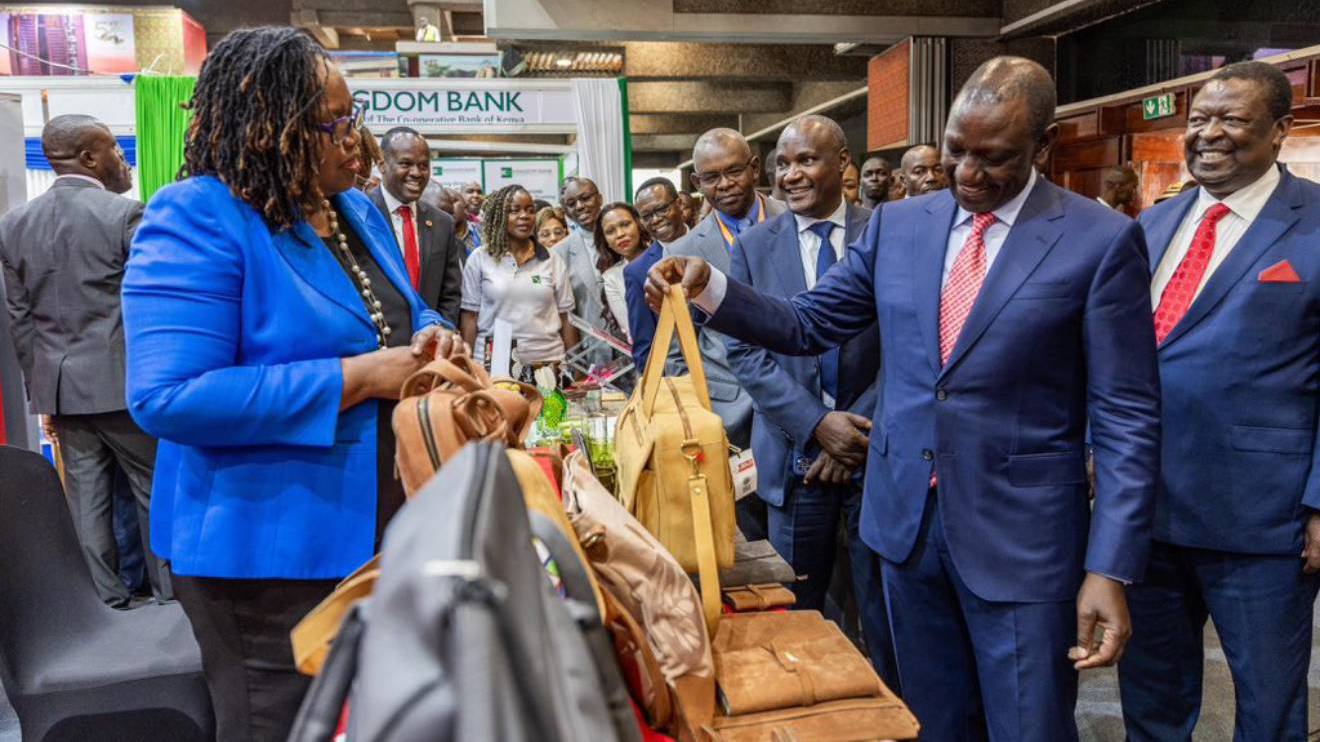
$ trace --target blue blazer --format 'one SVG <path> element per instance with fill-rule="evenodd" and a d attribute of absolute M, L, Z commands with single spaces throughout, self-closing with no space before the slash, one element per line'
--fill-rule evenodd
<path fill-rule="evenodd" d="M 1148 262 L 1141 228 L 1124 216 L 1039 179 L 988 274 L 949 362 L 941 368 L 938 347 L 938 315 L 946 244 L 957 207 L 949 191 L 883 204 L 873 215 L 864 236 L 813 290 L 788 299 L 767 297 L 734 280 L 711 326 L 784 354 L 816 355 L 877 323 L 885 354 L 870 444 L 860 528 L 865 541 L 891 563 L 906 561 L 921 529 L 932 472 L 940 477 L 937 497 L 951 557 L 967 587 L 985 600 L 1023 602 L 1073 600 L 1085 570 L 1135 582 L 1142 577 L 1147 559 L 1159 458 L 1159 383 L 1150 306 Z M 1088 501 L 1084 441 L 1088 420 L 1095 451 L 1097 490 L 1093 515 Z"/>
<path fill-rule="evenodd" d="M 752 399 L 755 411 L 752 423 L 751 442 L 758 469 L 758 496 L 772 506 L 784 505 L 786 484 L 793 476 L 802 476 L 819 450 L 813 439 L 814 430 L 829 410 L 821 400 L 819 357 L 805 357 L 773 352 L 730 337 L 727 341 L 731 368 Z M 787 298 L 806 291 L 795 216 L 787 211 L 744 232 L 733 242 L 730 277 L 766 295 Z M 872 324 L 840 348 L 838 400 L 835 407 L 869 417 L 875 412 L 877 376 L 881 359 L 878 333 Z M 847 206 L 845 244 L 851 244 L 863 235 L 871 210 L 851 205 Z"/>
<path fill-rule="evenodd" d="M 646 303 L 644 289 L 648 273 L 651 267 L 662 258 L 664 246 L 657 241 L 653 241 L 650 247 L 640 256 L 624 268 L 625 296 L 628 313 L 627 321 L 632 342 L 632 353 L 639 377 L 644 369 L 654 337 L 658 319 Z"/>
<path fill-rule="evenodd" d="M 1163 466 L 1156 508 L 1154 538 L 1171 544 L 1232 552 L 1296 556 L 1302 550 L 1304 521 L 1311 511 L 1320 508 L 1320 326 L 1320 185 L 1283 172 L 1280 183 L 1260 214 L 1211 277 L 1182 320 L 1157 351 L 1164 394 Z M 1150 265 L 1153 272 L 1201 190 L 1194 188 L 1144 212 L 1139 218 L 1151 246 Z M 1300 280 L 1294 283 L 1260 282 L 1261 272 L 1286 261 Z"/>
<path fill-rule="evenodd" d="M 340 359 L 376 349 L 376 331 L 352 282 L 307 222 L 285 232 L 272 232 L 254 209 L 237 199 L 214 177 L 193 177 L 160 190 L 150 202 L 132 244 L 122 289 L 128 367 L 127 395 L 130 413 L 143 429 L 160 440 L 155 471 L 151 517 L 153 550 L 180 575 L 231 578 L 335 579 L 345 576 L 372 555 L 376 513 L 376 402 L 372 400 L 339 412 L 342 384 Z M 341 213 L 412 306 L 414 329 L 442 321 L 411 288 L 390 227 L 365 195 L 353 190 L 334 198 Z"/>

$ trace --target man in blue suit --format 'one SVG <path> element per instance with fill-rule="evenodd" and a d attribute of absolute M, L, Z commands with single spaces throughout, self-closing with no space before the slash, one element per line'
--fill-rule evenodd
<path fill-rule="evenodd" d="M 890 684 L 897 681 L 877 557 L 858 535 L 862 495 L 861 484 L 880 360 L 878 337 L 873 329 L 814 357 L 786 356 L 731 338 L 727 340 L 730 366 L 754 403 L 751 443 L 758 470 L 758 495 L 767 505 L 769 541 L 804 579 L 793 586 L 799 608 L 823 611 L 834 565 L 839 524 L 843 520 L 864 637 L 877 669 Z M 822 116 L 807 116 L 787 126 L 778 142 L 777 180 L 789 198 L 789 211 L 740 233 L 732 244 L 730 276 L 769 296 L 791 297 L 810 288 L 864 231 L 871 210 L 845 203 L 842 177 L 849 160 L 845 137 L 836 122 Z"/>
<path fill-rule="evenodd" d="M 661 261 L 648 278 L 648 299 L 656 304 L 669 283 L 680 281 L 717 330 L 783 354 L 818 355 L 877 324 L 885 355 L 868 456 L 861 534 L 883 557 L 883 574 L 903 692 L 929 740 L 1075 740 L 1076 670 L 1115 663 L 1131 632 L 1123 585 L 1142 579 L 1148 551 L 1159 456 L 1159 390 L 1144 240 L 1137 224 L 1093 201 L 1057 188 L 1037 175 L 1057 137 L 1054 84 L 1045 70 L 1030 60 L 1001 56 L 980 66 L 953 101 L 942 154 L 952 189 L 880 206 L 861 240 L 811 290 L 789 299 L 766 296 L 694 259 Z M 1088 502 L 1084 446 L 1089 423 L 1097 476 L 1094 513 Z"/>
<path fill-rule="evenodd" d="M 1198 92 L 1189 109 L 1185 146 L 1186 166 L 1199 185 L 1147 211 L 1139 218 L 1151 246 L 1152 293 L 1163 395 L 1164 442 L 1150 562 L 1145 580 L 1131 589 L 1134 637 L 1118 672 L 1129 740 L 1190 740 L 1200 710 L 1204 628 L 1208 617 L 1215 623 L 1236 687 L 1237 740 L 1302 740 L 1307 738 L 1307 675 L 1311 651 L 1312 613 L 1320 578 L 1320 447 L 1317 443 L 1317 398 L 1320 394 L 1320 185 L 1291 176 L 1274 161 L 1292 124 L 1290 83 L 1284 73 L 1266 63 L 1248 62 L 1224 67 Z"/>

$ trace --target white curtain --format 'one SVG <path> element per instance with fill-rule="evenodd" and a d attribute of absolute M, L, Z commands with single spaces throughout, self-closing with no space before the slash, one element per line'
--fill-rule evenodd
<path fill-rule="evenodd" d="M 578 128 L 577 146 L 579 175 L 592 179 L 606 201 L 631 200 L 625 185 L 624 131 L 623 112 L 618 79 L 572 79 L 573 98 Z"/>

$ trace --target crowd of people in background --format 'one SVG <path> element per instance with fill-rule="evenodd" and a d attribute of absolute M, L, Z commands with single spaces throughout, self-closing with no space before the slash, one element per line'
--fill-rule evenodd
<path fill-rule="evenodd" d="M 944 141 L 855 157 L 838 123 L 814 114 L 790 122 L 764 161 L 737 130 L 713 129 L 696 140 L 688 183 L 655 177 L 610 202 L 590 177 L 568 176 L 552 204 L 516 184 L 486 194 L 478 181 L 451 188 L 434 179 L 428 141 L 406 126 L 372 135 L 325 52 L 296 29 L 236 31 L 211 51 L 198 80 L 182 179 L 143 205 L 123 198 L 129 171 L 107 127 L 89 116 L 56 116 L 43 131 L 43 147 L 58 176 L 50 192 L 0 220 L 0 247 L 13 330 L 34 411 L 47 415 L 63 455 L 67 490 L 87 562 L 104 602 L 125 609 L 141 602 L 121 582 L 109 506 L 116 467 L 129 475 L 156 600 L 180 600 L 199 641 L 223 739 L 283 739 L 308 681 L 293 669 L 288 630 L 379 546 L 384 527 L 404 499 L 392 472 L 391 410 L 401 382 L 429 356 L 466 352 L 489 364 L 500 327 L 508 327 L 517 374 L 533 382 L 546 367 L 565 386 L 589 375 L 567 362 L 588 327 L 629 344 L 636 370 L 657 352 L 679 373 L 681 356 L 654 346 L 656 286 L 681 279 L 700 310 L 698 338 L 712 402 L 734 446 L 755 451 L 762 528 L 797 574 L 797 608 L 837 612 L 849 603 L 876 671 L 909 702 L 931 738 L 1072 739 L 1077 668 L 1112 664 L 1128 649 L 1119 677 L 1132 739 L 1186 738 L 1200 698 L 1201 628 L 1213 616 L 1239 688 L 1239 726 L 1252 739 L 1304 738 L 1311 607 L 1320 583 L 1320 464 L 1315 449 L 1315 305 L 1297 318 L 1284 292 L 1320 265 L 1289 242 L 1320 223 L 1320 191 L 1274 163 L 1290 122 L 1291 91 L 1275 68 L 1253 63 L 1223 70 L 1197 94 L 1188 118 L 1188 181 L 1169 190 L 1136 222 L 1142 199 L 1135 169 L 1110 169 L 1094 202 L 1056 189 L 1038 172 L 1052 144 L 1053 82 L 1032 62 L 1002 59 L 980 68 L 954 103 Z M 58 264 L 44 247 L 59 240 L 96 259 Z M 1094 517 L 1086 500 L 1083 447 L 1094 446 Z M 1202 292 L 1233 306 L 1236 316 L 1206 320 Z M 829 592 L 840 554 L 853 583 L 842 597 Z M 1260 281 L 1255 294 L 1233 294 L 1230 272 Z M 1227 348 L 1248 335 L 1277 357 Z M 1201 332 L 1164 351 L 1200 311 Z M 972 308 L 979 291 L 991 295 L 1002 315 Z M 279 129 L 289 144 L 276 152 L 259 135 Z M 1218 416 L 1204 411 L 1228 395 L 1233 408 Z M 610 362 L 609 348 L 592 349 L 588 364 Z M 1106 630 L 1094 645 L 1080 623 Z M 1001 498 L 993 513 L 972 496 Z M 1164 446 L 1159 439 L 1162 374 Z"/>

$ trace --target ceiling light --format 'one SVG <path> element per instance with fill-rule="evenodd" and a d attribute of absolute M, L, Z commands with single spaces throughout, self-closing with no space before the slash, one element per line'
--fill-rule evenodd
<path fill-rule="evenodd" d="M 566 57 L 561 57 L 556 60 L 556 66 L 562 69 L 570 68 L 573 64 L 573 59 Z"/>

